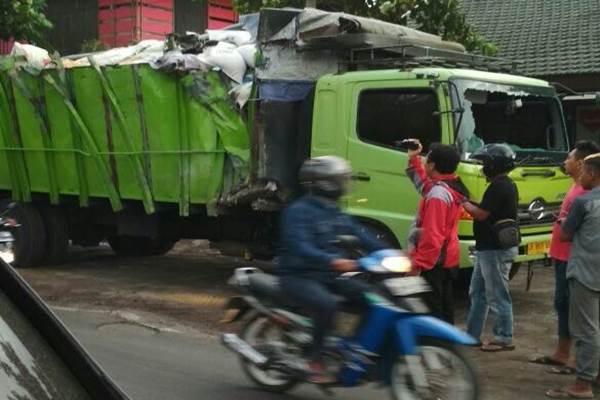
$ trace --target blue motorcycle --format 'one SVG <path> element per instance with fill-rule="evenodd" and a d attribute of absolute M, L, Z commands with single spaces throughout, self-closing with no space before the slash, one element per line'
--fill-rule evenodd
<path fill-rule="evenodd" d="M 328 372 L 338 380 L 328 386 L 351 387 L 370 382 L 377 382 L 390 386 L 392 399 L 436 399 L 473 400 L 479 397 L 478 381 L 473 367 L 461 351 L 460 346 L 476 345 L 476 340 L 453 326 L 428 315 L 419 295 L 430 289 L 422 278 L 406 276 L 411 267 L 408 259 L 402 252 L 394 250 L 382 250 L 358 259 L 359 272 L 351 274 L 353 279 L 366 279 L 373 284 L 374 290 L 369 296 L 370 310 L 363 317 L 344 305 L 342 298 L 336 318 L 336 328 L 326 340 L 325 363 Z M 229 282 L 239 290 L 241 295 L 230 299 L 222 322 L 227 323 L 246 319 L 241 334 L 225 333 L 221 338 L 224 345 L 239 355 L 242 367 L 247 376 L 261 388 L 274 392 L 286 392 L 305 380 L 305 355 L 311 344 L 311 322 L 297 305 L 287 305 L 286 295 L 279 288 L 277 278 L 254 268 L 238 268 Z"/>

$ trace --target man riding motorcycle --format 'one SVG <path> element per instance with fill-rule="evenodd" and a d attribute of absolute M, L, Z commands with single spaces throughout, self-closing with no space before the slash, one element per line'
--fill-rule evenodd
<path fill-rule="evenodd" d="M 365 228 L 355 222 L 339 208 L 337 202 L 347 192 L 351 177 L 351 167 L 344 159 L 333 156 L 322 156 L 305 161 L 299 172 L 299 180 L 306 193 L 288 206 L 282 215 L 280 256 L 277 268 L 281 287 L 291 302 L 302 306 L 309 312 L 314 321 L 313 342 L 307 366 L 308 380 L 314 383 L 327 383 L 335 379 L 326 374 L 321 358 L 324 339 L 332 327 L 337 304 L 335 295 L 342 296 L 358 307 L 368 308 L 368 304 L 365 294 L 371 290 L 370 286 L 360 281 L 341 278 L 340 274 L 357 270 L 355 261 L 347 258 L 343 251 L 335 246 L 335 239 L 342 235 L 351 235 L 357 237 L 360 242 L 360 247 L 370 252 L 385 248 L 384 244 L 368 233 Z"/>

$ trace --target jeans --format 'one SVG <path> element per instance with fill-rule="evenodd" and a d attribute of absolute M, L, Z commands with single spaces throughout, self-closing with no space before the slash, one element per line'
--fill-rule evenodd
<path fill-rule="evenodd" d="M 428 282 L 433 290 L 424 294 L 424 298 L 430 309 L 432 315 L 449 323 L 454 325 L 454 303 L 453 284 L 458 272 L 458 268 L 444 268 L 439 265 L 430 270 L 423 271 L 421 275 Z"/>
<path fill-rule="evenodd" d="M 471 303 L 467 321 L 467 332 L 472 336 L 480 340 L 486 321 L 489 309 L 496 315 L 492 332 L 494 341 L 508 344 L 512 344 L 513 334 L 513 319 L 512 302 L 509 287 L 509 273 L 513 262 L 519 250 L 515 247 L 510 249 L 500 250 L 492 250 L 476 251 L 475 264 L 470 286 L 469 295 Z"/>
<path fill-rule="evenodd" d="M 576 364 L 576 374 L 579 379 L 593 382 L 596 378 L 599 371 L 600 353 L 600 293 L 591 290 L 574 279 L 569 279 L 570 304 L 569 313 L 570 316 L 569 323 L 571 334 L 574 340 Z"/>
<path fill-rule="evenodd" d="M 557 313 L 558 325 L 558 334 L 559 338 L 570 338 L 569 327 L 569 285 L 566 277 L 567 261 L 554 260 L 555 278 L 555 285 L 554 306 Z"/>
<path fill-rule="evenodd" d="M 332 327 L 337 307 L 336 294 L 345 298 L 352 304 L 365 310 L 370 306 L 366 294 L 373 290 L 368 284 L 353 279 L 341 278 L 325 282 L 303 278 L 287 276 L 282 276 L 280 280 L 281 287 L 291 302 L 308 311 L 309 315 L 313 320 L 313 345 L 308 358 L 318 360 L 322 352 L 324 340 Z"/>

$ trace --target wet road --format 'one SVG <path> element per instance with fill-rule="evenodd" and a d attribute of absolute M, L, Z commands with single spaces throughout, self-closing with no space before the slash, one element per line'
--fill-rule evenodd
<path fill-rule="evenodd" d="M 134 400 L 194 400 L 201 399 L 224 400 L 243 400 L 298 399 L 314 400 L 329 398 L 315 387 L 306 385 L 297 388 L 284 396 L 266 393 L 255 389 L 240 370 L 236 357 L 221 346 L 213 336 L 161 331 L 130 323 L 123 323 L 121 319 L 105 312 L 74 310 L 57 308 L 57 312 L 63 321 L 68 326 L 83 345 L 124 391 Z M 366 388 L 356 389 L 342 389 L 336 390 L 337 397 L 351 400 L 366 399 L 381 400 L 389 398 L 387 390 Z"/>

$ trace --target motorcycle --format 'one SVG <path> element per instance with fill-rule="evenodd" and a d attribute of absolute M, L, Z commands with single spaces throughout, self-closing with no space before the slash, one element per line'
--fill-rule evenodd
<path fill-rule="evenodd" d="M 349 328 L 340 322 L 357 313 L 341 301 L 336 317 L 336 327 L 326 340 L 323 357 L 327 373 L 336 377 L 336 383 L 319 386 L 327 392 L 333 387 L 351 387 L 370 382 L 377 382 L 390 387 L 392 399 L 438 399 L 471 400 L 479 398 L 479 384 L 474 369 L 459 347 L 476 345 L 478 341 L 453 326 L 424 313 L 418 296 L 429 289 L 424 280 L 417 276 L 406 276 L 411 268 L 410 261 L 402 252 L 395 250 L 381 250 L 357 259 L 359 272 L 353 275 L 364 275 L 377 283 L 369 296 L 370 310 Z M 240 335 L 224 332 L 220 337 L 223 344 L 239 356 L 243 372 L 259 387 L 272 392 L 286 392 L 306 379 L 305 356 L 312 343 L 311 320 L 302 314 L 301 307 L 288 303 L 285 294 L 280 290 L 277 278 L 256 268 L 238 268 L 230 280 L 241 294 L 228 302 L 222 323 L 246 320 Z"/>

